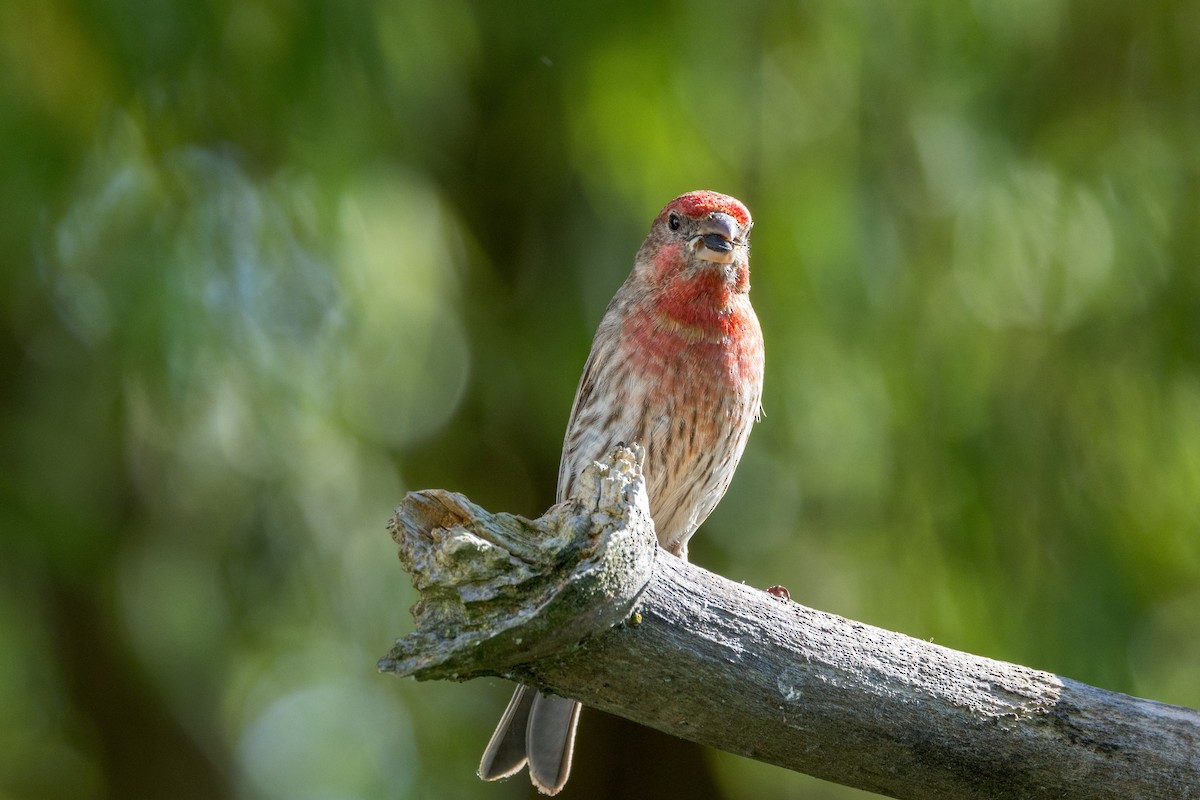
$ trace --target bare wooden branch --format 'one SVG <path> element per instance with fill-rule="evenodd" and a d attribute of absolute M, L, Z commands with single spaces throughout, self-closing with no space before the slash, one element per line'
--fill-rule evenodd
<path fill-rule="evenodd" d="M 535 521 L 483 511 L 460 496 L 434 490 L 409 494 L 390 524 L 405 566 L 423 597 L 414 609 L 417 628 L 380 661 L 380 669 L 423 679 L 455 679 L 501 674 L 681 737 L 833 781 L 900 798 L 1200 798 L 1200 713 L 1092 687 L 1045 672 L 971 655 L 797 605 L 705 571 L 657 549 L 636 453 L 621 448 L 587 472 L 578 495 Z"/>

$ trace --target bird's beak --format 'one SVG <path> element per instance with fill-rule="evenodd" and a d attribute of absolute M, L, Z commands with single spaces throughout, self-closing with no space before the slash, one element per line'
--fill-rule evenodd
<path fill-rule="evenodd" d="M 740 244 L 737 240 L 738 225 L 733 217 L 720 211 L 711 214 L 700 222 L 699 233 L 691 240 L 697 255 L 700 259 L 723 264 L 732 263 L 735 259 L 735 246 Z"/>

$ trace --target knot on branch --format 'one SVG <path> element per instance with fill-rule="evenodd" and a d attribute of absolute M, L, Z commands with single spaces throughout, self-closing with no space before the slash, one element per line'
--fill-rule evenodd
<path fill-rule="evenodd" d="M 626 618 L 650 577 L 657 546 L 641 466 L 644 451 L 639 446 L 615 448 L 604 460 L 591 464 L 578 479 L 574 495 L 534 521 L 508 513 L 491 514 L 461 495 L 434 489 L 409 493 L 387 525 L 399 548 L 399 558 L 422 597 L 412 609 L 417 631 L 399 640 L 391 652 L 379 661 L 379 669 L 424 679 L 442 678 L 463 679 L 499 672 L 573 645 L 595 631 L 605 630 Z"/>

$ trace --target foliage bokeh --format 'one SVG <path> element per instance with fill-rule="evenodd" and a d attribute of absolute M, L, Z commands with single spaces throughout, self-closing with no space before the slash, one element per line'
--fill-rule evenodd
<path fill-rule="evenodd" d="M 728 496 L 691 546 L 694 562 L 755 585 L 787 584 L 799 602 L 959 648 L 1163 701 L 1200 708 L 1200 66 L 1200 11 L 1187 2 L 749 3 L 585 4 L 259 0 L 157 5 L 103 0 L 20 0 L 0 6 L 0 215 L 0 441 L 0 794 L 6 797 L 515 797 L 528 791 L 521 781 L 486 787 L 471 774 L 506 689 L 399 682 L 374 674 L 373 662 L 407 626 L 412 595 L 381 524 L 406 490 L 434 486 L 461 491 L 488 508 L 538 515 L 552 499 L 562 429 L 591 333 L 654 213 L 679 192 L 706 187 L 740 196 L 755 213 L 753 297 L 767 337 L 766 411 Z M 726 797 L 847 797 L 863 795 L 714 752 L 709 759 Z"/>

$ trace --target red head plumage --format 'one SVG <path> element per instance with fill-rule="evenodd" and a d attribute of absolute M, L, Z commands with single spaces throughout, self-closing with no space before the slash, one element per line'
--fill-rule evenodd
<path fill-rule="evenodd" d="M 659 214 L 660 220 L 674 210 L 696 219 L 713 212 L 722 212 L 728 214 L 738 221 L 740 225 L 748 227 L 752 224 L 750 213 L 740 201 L 730 196 L 707 190 L 699 190 L 684 194 L 671 201 Z"/>

